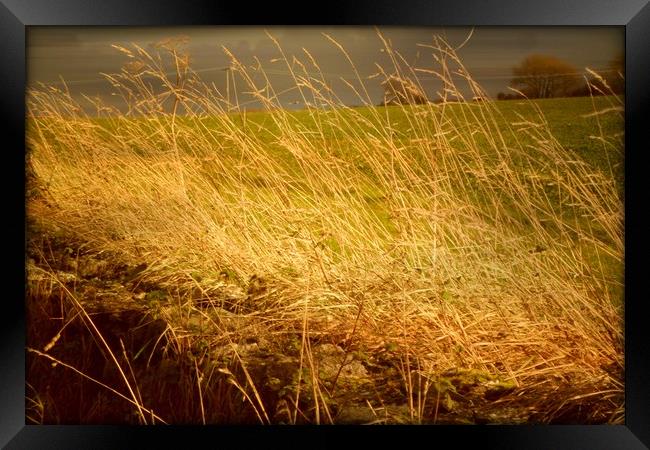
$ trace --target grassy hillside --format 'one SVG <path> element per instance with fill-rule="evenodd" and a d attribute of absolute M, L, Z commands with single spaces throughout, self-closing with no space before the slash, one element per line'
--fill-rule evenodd
<path fill-rule="evenodd" d="M 169 382 L 188 387 L 168 400 L 180 404 L 158 420 L 177 422 L 339 423 L 380 421 L 413 423 L 616 422 L 622 421 L 623 125 L 621 98 L 611 97 L 349 108 L 338 105 L 318 79 L 295 76 L 304 93 L 331 107 L 290 112 L 277 107 L 269 89 L 260 89 L 232 56 L 239 75 L 270 109 L 265 112 L 227 112 L 233 106 L 179 63 L 176 78 L 159 73 L 176 97 L 172 113 L 161 112 L 160 97 L 138 76 L 125 71 L 111 79 L 125 96 L 132 113 L 86 116 L 65 91 L 46 89 L 32 93 L 28 121 L 29 160 L 38 193 L 28 200 L 33 274 L 27 300 L 32 309 L 56 295 L 70 299 L 71 321 L 108 290 L 161 323 L 156 346 L 126 351 L 102 347 L 125 357 L 105 360 L 119 369 L 115 387 L 138 414 L 129 420 L 150 421 L 145 411 L 171 384 L 151 384 L 151 373 L 171 361 L 180 367 Z M 51 337 L 35 328 L 32 337 L 33 364 L 67 357 L 60 344 L 41 351 Z M 42 379 L 32 379 L 45 422 L 58 420 L 46 412 Z M 137 357 L 147 353 L 161 357 L 157 369 L 136 364 Z M 99 334 L 89 314 L 82 329 Z M 147 65 L 149 54 L 138 49 L 131 51 Z M 259 367 L 284 368 L 273 375 Z M 110 269 L 96 270 L 97 260 Z M 74 346 L 78 335 L 66 338 Z"/>

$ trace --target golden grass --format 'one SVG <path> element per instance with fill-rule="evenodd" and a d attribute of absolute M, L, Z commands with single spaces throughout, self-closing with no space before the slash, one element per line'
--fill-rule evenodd
<path fill-rule="evenodd" d="M 300 335 L 300 364 L 312 374 L 310 398 L 314 423 L 335 423 L 310 350 L 310 338 L 329 339 L 346 348 L 371 354 L 390 348 L 399 363 L 412 422 L 421 421 L 427 403 L 440 402 L 412 374 L 434 374 L 458 367 L 484 370 L 509 380 L 551 419 L 556 407 L 591 396 L 612 400 L 609 422 L 621 422 L 623 380 L 605 368 L 623 365 L 622 298 L 612 298 L 623 280 L 611 278 L 611 265 L 623 269 L 623 204 L 612 177 L 583 162 L 554 137 L 540 110 L 531 102 L 529 115 L 504 126 L 492 101 L 396 107 L 405 121 L 398 130 L 387 109 L 372 107 L 362 78 L 348 85 L 369 108 L 357 110 L 340 105 L 308 51 L 303 60 L 289 61 L 277 46 L 305 103 L 328 105 L 327 109 L 311 107 L 297 115 L 281 108 L 272 86 L 261 70 L 245 66 L 231 53 L 233 73 L 268 110 L 265 121 L 254 121 L 224 94 L 202 82 L 180 48 L 171 46 L 154 55 L 138 47 L 118 49 L 131 57 L 131 64 L 109 78 L 130 109 L 128 115 L 96 103 L 101 120 L 87 115 L 66 91 L 47 86 L 29 93 L 28 141 L 30 164 L 50 207 L 36 210 L 40 221 L 65 228 L 95 249 L 119 253 L 125 260 L 146 263 L 145 280 L 176 290 L 181 311 L 197 310 L 183 293 L 196 292 L 222 306 L 223 286 L 238 285 L 250 294 L 254 278 L 263 280 L 262 295 L 249 296 L 240 313 L 251 321 L 227 333 L 219 318 L 209 317 L 215 348 L 245 341 L 251 334 L 272 341 L 292 332 Z M 462 98 L 460 80 L 478 97 L 486 97 L 450 46 L 435 38 L 431 49 L 447 94 Z M 255 410 L 260 423 L 273 421 L 239 355 L 243 372 L 229 377 Z M 411 67 L 383 41 L 394 65 L 378 72 L 417 79 L 417 69 Z M 180 354 L 194 336 L 181 333 L 181 320 L 162 309 Z M 210 376 L 197 360 L 195 367 L 202 421 L 207 421 L 201 380 Z M 576 392 L 567 398 L 552 391 L 558 382 L 573 383 Z M 129 401 L 134 402 L 145 424 L 148 413 L 127 381 Z M 300 422 L 299 397 L 288 406 L 292 423 Z M 611 147 L 617 145 L 607 136 L 598 136 Z"/>

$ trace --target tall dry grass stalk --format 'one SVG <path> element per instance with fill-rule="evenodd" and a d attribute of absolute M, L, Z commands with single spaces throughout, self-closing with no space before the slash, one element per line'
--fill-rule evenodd
<path fill-rule="evenodd" d="M 413 377 L 415 372 L 432 374 L 463 366 L 501 374 L 519 385 L 521 395 L 536 396 L 540 402 L 573 400 L 553 398 L 553 387 L 559 380 L 576 385 L 576 397 L 588 393 L 612 401 L 612 422 L 621 419 L 623 383 L 616 367 L 623 368 L 622 280 L 608 268 L 622 268 L 624 207 L 612 175 L 592 168 L 557 139 L 534 101 L 516 123 L 506 122 L 494 102 L 446 102 L 417 106 L 373 107 L 364 81 L 343 47 L 328 37 L 347 59 L 359 79 L 345 82 L 367 109 L 342 106 L 311 53 L 289 60 L 276 40 L 278 52 L 307 108 L 299 113 L 286 111 L 260 65 L 249 68 L 229 52 L 232 78 L 267 110 L 263 120 L 242 108 L 227 94 L 201 81 L 181 47 L 167 44 L 154 54 L 138 46 L 118 48 L 130 61 L 121 72 L 106 76 L 124 101 L 126 113 L 95 100 L 95 114 L 86 113 L 65 88 L 43 87 L 29 93 L 28 142 L 31 165 L 51 208 L 39 218 L 71 231 L 96 248 L 120 253 L 127 259 L 148 264 L 146 279 L 185 292 L 195 291 L 219 304 L 220 287 L 229 284 L 250 288 L 252 275 L 264 281 L 265 293 L 243 309 L 257 324 L 214 341 L 218 343 L 237 342 L 250 333 L 272 337 L 295 329 L 308 336 L 338 335 L 353 348 L 371 352 L 392 345 L 398 350 L 413 417 L 422 416 L 425 403 L 437 403 Z M 450 45 L 437 38 L 427 47 L 437 62 L 437 70 L 413 68 L 381 38 L 393 65 L 378 68 L 378 73 L 416 80 L 420 72 L 441 79 L 441 98 L 486 97 Z M 318 422 L 332 421 L 318 382 L 311 383 Z M 596 136 L 603 150 L 622 158 L 622 148 L 608 136 Z M 247 390 L 262 422 L 270 420 L 258 396 Z M 311 355 L 300 356 L 304 367 L 314 366 Z M 251 379 L 239 378 L 241 390 L 250 389 Z M 623 110 L 612 96 L 612 113 Z"/>

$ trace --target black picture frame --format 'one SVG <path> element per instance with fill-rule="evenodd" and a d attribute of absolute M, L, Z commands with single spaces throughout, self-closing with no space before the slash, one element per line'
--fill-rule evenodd
<path fill-rule="evenodd" d="M 394 440 L 440 446 L 442 441 L 450 440 L 455 447 L 473 443 L 483 448 L 577 448 L 600 449 L 645 448 L 650 445 L 650 387 L 648 366 L 650 351 L 644 344 L 649 334 L 644 323 L 644 269 L 641 262 L 648 249 L 642 202 L 643 158 L 647 146 L 650 97 L 650 7 L 647 0 L 527 0 L 446 0 L 433 2 L 424 0 L 360 0 L 343 3 L 282 4 L 214 1 L 133 0 L 1 0 L 0 7 L 1 124 L 6 125 L 2 156 L 6 182 L 4 223 L 8 232 L 6 236 L 4 277 L 11 290 L 5 295 L 0 342 L 0 444 L 9 448 L 128 448 L 145 443 L 147 447 L 185 447 L 194 439 L 205 439 L 212 446 L 246 445 L 251 439 L 284 445 L 327 446 L 340 445 L 342 432 L 347 435 L 352 431 L 367 444 Z M 625 26 L 626 73 L 625 242 L 626 425 L 560 426 L 308 427 L 164 427 L 69 426 L 25 425 L 25 354 L 24 267 L 19 262 L 25 259 L 24 125 L 25 121 L 25 27 L 36 25 L 130 26 L 177 25 L 255 25 L 278 24 L 447 26 L 496 25 Z"/>

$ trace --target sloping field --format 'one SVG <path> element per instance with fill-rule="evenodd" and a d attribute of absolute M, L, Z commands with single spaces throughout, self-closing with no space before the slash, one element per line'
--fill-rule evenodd
<path fill-rule="evenodd" d="M 269 109 L 264 112 L 237 111 L 176 58 L 177 76 L 168 78 L 142 49 L 125 50 L 141 61 L 141 73 L 125 71 L 110 78 L 130 107 L 130 114 L 98 108 L 99 116 L 85 114 L 66 92 L 47 87 L 31 93 L 28 132 L 30 182 L 28 196 L 29 249 L 27 302 L 30 313 L 28 396 L 32 421 L 50 423 L 122 422 L 150 423 L 621 423 L 623 419 L 623 100 L 611 97 L 349 108 L 339 105 L 320 79 L 294 74 L 304 96 L 328 107 L 289 112 L 277 107 L 271 88 L 256 85 L 245 67 L 232 62 L 241 78 Z M 144 78 L 156 75 L 169 94 L 161 97 Z M 80 399 L 78 385 L 90 392 Z"/>

